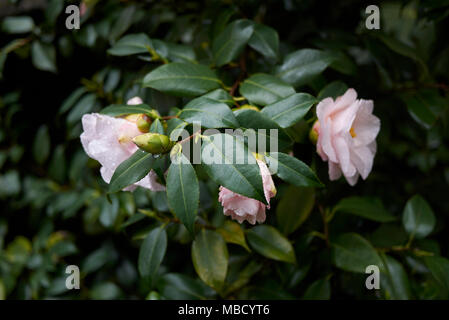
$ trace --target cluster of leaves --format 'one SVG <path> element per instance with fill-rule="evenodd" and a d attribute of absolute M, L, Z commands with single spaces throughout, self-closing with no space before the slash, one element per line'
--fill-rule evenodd
<path fill-rule="evenodd" d="M 449 179 L 448 119 L 449 46 L 443 41 L 449 10 L 445 2 L 434 1 L 429 4 L 386 2 L 381 5 L 381 30 L 366 31 L 364 7 L 355 1 L 343 1 L 329 9 L 312 2 L 241 1 L 237 6 L 218 2 L 176 1 L 141 2 L 137 1 L 84 1 L 88 9 L 81 19 L 81 30 L 66 30 L 64 8 L 71 2 L 54 0 L 28 11 L 2 18 L 0 44 L 1 106 L 0 196 L 6 209 L 0 218 L 0 298 L 89 298 L 208 299 L 212 298 L 295 299 L 363 298 L 368 299 L 444 299 L 449 297 L 449 265 L 446 233 L 449 205 L 446 201 Z M 192 164 L 187 161 L 170 161 L 168 155 L 157 157 L 140 150 L 118 167 L 108 186 L 101 180 L 98 163 L 85 155 L 79 143 L 82 115 L 93 111 L 118 117 L 131 113 L 162 114 L 153 122 L 149 131 L 169 135 L 178 127 L 188 130 L 196 143 L 226 155 L 221 146 L 232 145 L 234 153 L 254 157 L 245 143 L 223 132 L 227 129 L 278 129 L 279 153 L 264 155 L 268 165 L 279 168 L 274 179 L 279 193 L 272 200 L 266 223 L 259 226 L 241 225 L 224 216 L 217 198 L 219 185 L 249 197 L 265 202 L 258 166 L 254 164 Z M 326 163 L 321 162 L 307 136 L 314 119 L 314 107 L 320 99 L 340 96 L 349 86 L 356 88 L 361 97 L 375 99 L 375 113 L 382 123 L 374 169 L 368 180 L 351 189 L 344 181 L 328 183 Z M 144 177 L 152 167 L 167 187 L 167 192 L 153 192 L 139 188 L 134 192 L 117 192 Z M 81 273 L 81 291 L 66 291 L 66 265 L 79 265 Z M 370 291 L 365 288 L 365 267 L 376 264 L 381 270 L 381 289 Z M 218 129 L 213 136 L 203 136 L 193 130 L 195 121 L 200 121 L 203 129 Z M 124 102 L 135 96 L 143 97 L 144 105 L 127 106 Z M 181 152 L 172 153 L 173 160 L 187 160 Z M 173 149 L 180 152 L 185 143 L 181 140 Z M 10 6 L 19 11 L 24 0 Z"/>

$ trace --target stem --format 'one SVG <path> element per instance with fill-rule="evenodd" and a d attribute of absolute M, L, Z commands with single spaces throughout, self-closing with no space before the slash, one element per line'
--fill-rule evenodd
<path fill-rule="evenodd" d="M 174 116 L 162 116 L 161 119 L 163 120 L 167 120 L 175 118 L 179 118 L 178 117 L 177 115 L 172 115 Z"/>

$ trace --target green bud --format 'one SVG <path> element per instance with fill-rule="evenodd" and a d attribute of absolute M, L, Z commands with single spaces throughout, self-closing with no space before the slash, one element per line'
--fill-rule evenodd
<path fill-rule="evenodd" d="M 312 143 L 316 145 L 317 143 L 318 138 L 320 129 L 320 124 L 317 119 L 311 129 L 310 128 L 309 135 L 309 139 Z"/>
<path fill-rule="evenodd" d="M 171 141 L 168 136 L 156 133 L 147 133 L 140 135 L 133 138 L 133 142 L 141 149 L 147 152 L 154 154 L 163 154 L 169 152 L 175 143 L 175 142 Z"/>
<path fill-rule="evenodd" d="M 152 122 L 151 118 L 144 114 L 140 114 L 136 121 L 136 124 L 139 130 L 140 131 L 145 133 L 149 132 L 150 126 Z"/>

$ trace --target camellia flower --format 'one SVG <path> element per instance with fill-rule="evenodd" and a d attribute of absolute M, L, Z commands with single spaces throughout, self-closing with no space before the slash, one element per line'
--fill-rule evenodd
<path fill-rule="evenodd" d="M 131 139 L 143 133 L 138 128 L 136 123 L 125 118 L 116 118 L 100 114 L 94 113 L 92 114 L 85 114 L 82 118 L 83 132 L 80 137 L 84 149 L 88 156 L 100 162 L 102 166 L 100 170 L 101 175 L 104 181 L 109 183 L 115 170 L 122 162 L 130 157 L 138 148 Z M 124 191 L 132 191 L 138 186 L 144 187 L 154 191 L 162 191 L 166 188 L 156 181 L 157 175 L 152 169 L 144 178 L 130 186 L 126 187 Z"/>
<path fill-rule="evenodd" d="M 264 222 L 266 218 L 265 210 L 270 208 L 269 204 L 270 198 L 274 197 L 276 193 L 276 189 L 270 173 L 265 163 L 257 158 L 257 162 L 259 166 L 262 179 L 265 197 L 269 205 L 266 205 L 260 201 L 237 194 L 222 186 L 220 186 L 219 199 L 223 207 L 224 214 L 241 223 L 246 220 L 252 224 L 256 224 L 256 221 L 260 223 Z"/>
<path fill-rule="evenodd" d="M 316 111 L 318 120 L 313 127 L 313 129 L 318 137 L 317 144 L 317 151 L 323 160 L 329 162 L 329 174 L 330 180 L 336 180 L 343 174 L 348 182 L 351 186 L 355 185 L 358 179 L 359 175 L 365 180 L 372 169 L 373 161 L 376 151 L 376 138 L 380 129 L 380 120 L 372 114 L 373 108 L 373 101 L 369 100 L 357 99 L 357 94 L 355 90 L 350 87 L 343 96 L 337 98 L 335 101 L 331 98 L 327 98 L 318 103 Z"/>

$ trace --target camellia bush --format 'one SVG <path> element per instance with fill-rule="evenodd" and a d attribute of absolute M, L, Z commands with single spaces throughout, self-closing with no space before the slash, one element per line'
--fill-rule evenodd
<path fill-rule="evenodd" d="M 383 1 L 374 6 L 356 0 L 333 1 L 329 6 L 317 1 L 120 1 L 116 0 L 42 1 L 11 0 L 0 3 L 0 201 L 0 299 L 449 299 L 448 223 L 449 219 L 449 46 L 447 39 L 449 4 L 444 1 Z"/>

